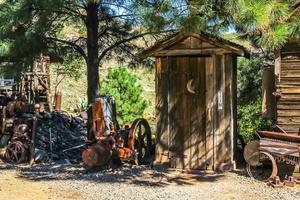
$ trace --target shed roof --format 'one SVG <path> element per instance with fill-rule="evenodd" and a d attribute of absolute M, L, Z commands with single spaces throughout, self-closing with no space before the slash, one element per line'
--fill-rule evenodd
<path fill-rule="evenodd" d="M 197 33 L 192 33 L 188 34 L 180 32 L 173 34 L 166 38 L 156 43 L 151 47 L 140 52 L 138 56 L 144 59 L 145 58 L 155 56 L 172 55 L 170 56 L 183 55 L 191 55 L 212 54 L 221 50 L 226 53 L 232 53 L 241 56 L 249 57 L 249 53 L 246 48 L 241 45 L 232 42 L 223 38 L 210 34 L 206 32 L 201 31 Z M 202 44 L 197 46 L 191 44 L 187 47 L 183 48 L 179 48 L 177 50 L 170 48 L 188 38 L 192 38 L 195 40 L 199 40 L 195 43 L 199 43 L 199 41 L 205 42 L 206 46 L 202 48 Z"/>

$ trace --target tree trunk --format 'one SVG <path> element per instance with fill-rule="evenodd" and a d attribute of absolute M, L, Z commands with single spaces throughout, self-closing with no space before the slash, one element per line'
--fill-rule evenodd
<path fill-rule="evenodd" d="M 87 14 L 86 22 L 87 34 L 87 61 L 86 59 L 87 67 L 87 81 L 88 85 L 87 89 L 88 99 L 88 103 L 89 105 L 95 101 L 95 100 L 99 95 L 99 65 L 98 58 L 99 54 L 98 33 L 98 14 L 99 4 L 97 3 L 88 3 L 86 10 Z M 91 132 L 92 122 L 92 114 L 91 109 L 88 109 L 88 122 L 87 126 L 88 132 L 88 140 L 92 143 L 95 139 L 93 133 Z"/>

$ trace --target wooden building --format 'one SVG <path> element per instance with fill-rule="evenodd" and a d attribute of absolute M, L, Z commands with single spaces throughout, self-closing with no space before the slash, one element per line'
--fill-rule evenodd
<path fill-rule="evenodd" d="M 276 56 L 274 73 L 275 85 L 274 89 L 275 91 L 275 102 L 274 106 L 269 105 L 270 111 L 271 114 L 273 109 L 275 112 L 271 116 L 275 117 L 277 125 L 278 125 L 284 130 L 288 133 L 300 135 L 300 41 L 293 40 L 284 45 L 285 46 L 276 52 Z M 273 97 L 269 95 L 268 102 L 267 100 L 266 104 L 273 101 L 272 99 Z M 268 85 L 268 88 L 273 88 L 272 86 Z M 268 77 L 264 77 L 265 79 Z"/>
<path fill-rule="evenodd" d="M 166 39 L 157 43 L 152 47 L 143 51 L 138 55 L 142 58 L 151 57 L 156 57 L 156 107 L 158 120 L 157 129 L 157 136 L 156 159 L 156 163 L 166 163 L 171 167 L 189 169 L 218 169 L 225 166 L 231 167 L 234 162 L 233 155 L 236 138 L 236 113 L 237 107 L 236 103 L 237 83 L 237 56 L 245 56 L 246 52 L 243 47 L 213 35 L 202 32 L 199 33 L 189 34 L 177 33 Z"/>

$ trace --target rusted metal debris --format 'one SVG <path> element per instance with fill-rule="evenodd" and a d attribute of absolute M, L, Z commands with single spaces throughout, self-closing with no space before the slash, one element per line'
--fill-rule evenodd
<path fill-rule="evenodd" d="M 277 164 L 280 162 L 284 163 L 288 165 L 292 165 L 300 167 L 300 136 L 293 135 L 284 133 L 273 132 L 267 131 L 258 131 L 259 140 L 250 142 L 245 148 L 244 153 L 244 157 L 247 163 L 247 171 L 250 177 L 265 181 L 271 181 L 273 187 L 281 187 L 282 185 L 278 176 L 278 168 Z M 284 181 L 285 185 L 289 186 L 293 186 L 297 182 L 295 177 L 290 177 Z"/>
<path fill-rule="evenodd" d="M 280 180 L 279 176 L 275 176 L 274 178 L 270 179 L 269 185 L 275 188 L 282 188 L 284 185 Z"/>
<path fill-rule="evenodd" d="M 37 161 L 43 162 L 65 160 L 72 163 L 77 163 L 81 162 L 81 153 L 86 147 L 87 136 L 86 125 L 85 121 L 84 121 L 78 117 L 70 116 L 66 114 L 57 112 L 50 113 L 46 113 L 42 114 L 42 118 L 38 118 L 38 123 L 36 140 L 35 144 L 37 153 L 36 157 Z"/>
<path fill-rule="evenodd" d="M 109 166 L 120 165 L 122 161 L 128 161 L 134 163 L 140 163 L 144 161 L 149 157 L 152 146 L 151 133 L 150 127 L 148 123 L 145 119 L 137 119 L 132 123 L 131 127 L 127 126 L 120 128 L 116 119 L 116 109 L 114 98 L 105 96 L 101 97 L 91 104 L 88 111 L 92 113 L 92 123 L 91 134 L 87 134 L 86 120 L 77 117 L 71 116 L 61 112 L 62 95 L 59 90 L 55 95 L 54 113 L 52 109 L 50 86 L 50 78 L 49 57 L 41 57 L 40 61 L 34 63 L 33 67 L 28 71 L 22 74 L 20 78 L 12 87 L 9 94 L 6 90 L 0 99 L 1 111 L 1 132 L 0 155 L 8 162 L 19 164 L 25 162 L 31 165 L 37 162 L 45 162 L 61 160 L 67 160 L 67 162 L 79 162 L 83 161 L 87 167 L 102 166 Z M 81 116 L 86 116 L 86 115 L 80 112 Z M 91 135 L 94 138 L 86 138 Z"/>
<path fill-rule="evenodd" d="M 50 113 L 46 112 L 41 113 L 36 110 L 40 107 L 35 104 L 35 110 L 21 112 L 18 114 L 10 115 L 8 110 L 2 112 L 7 114 L 5 119 L 2 114 L 4 131 L 1 138 L 2 144 L 2 157 L 8 162 L 15 163 L 17 164 L 26 162 L 33 164 L 35 161 L 40 162 L 45 162 L 59 160 L 67 160 L 71 162 L 80 162 L 81 158 L 81 152 L 83 151 L 86 144 L 86 123 L 81 119 L 77 117 L 73 117 L 63 113 L 55 112 Z M 14 120 L 10 123 L 6 123 L 11 121 L 11 117 Z"/>
<path fill-rule="evenodd" d="M 0 114 L 1 118 L 0 145 L 0 157 L 4 158 L 7 162 L 18 163 L 28 162 L 32 164 L 36 161 L 45 162 L 53 160 L 59 160 L 66 159 L 71 162 L 80 162 L 81 158 L 81 154 L 86 144 L 86 129 L 85 122 L 78 118 L 72 117 L 62 113 L 52 111 L 50 83 L 50 61 L 49 57 L 42 56 L 39 61 L 38 59 L 29 70 L 23 73 L 19 79 L 12 81 L 11 80 L 1 79 L 0 92 Z M 61 91 L 56 94 L 55 111 L 61 111 Z"/>
<path fill-rule="evenodd" d="M 16 87 L 16 91 L 19 97 L 24 98 L 30 104 L 37 104 L 37 103 L 41 105 L 41 109 L 50 112 L 52 111 L 52 98 L 51 94 L 50 67 L 50 58 L 47 56 L 41 56 L 40 60 L 36 60 L 30 69 L 23 73 L 17 82 Z"/>
<path fill-rule="evenodd" d="M 296 183 L 296 179 L 292 176 L 290 176 L 287 178 L 289 179 L 284 181 L 284 185 L 288 187 L 295 187 L 297 182 Z"/>
<path fill-rule="evenodd" d="M 36 112 L 35 109 L 39 109 L 30 105 L 23 101 L 17 100 L 13 101 L 10 101 L 7 105 L 2 107 L 1 114 L 1 124 L 1 148 L 5 150 L 2 151 L 2 156 L 9 162 L 20 163 L 29 161 L 32 164 L 34 160 L 34 143 L 37 124 Z"/>
<path fill-rule="evenodd" d="M 105 166 L 110 167 L 121 164 L 121 160 L 129 161 L 137 164 L 144 161 L 149 157 L 152 146 L 151 133 L 150 127 L 148 123 L 145 119 L 137 119 L 132 123 L 131 127 L 127 126 L 119 128 L 116 118 L 114 99 L 111 97 L 102 97 L 91 105 L 93 120 L 92 131 L 96 141 L 92 144 L 83 152 L 82 157 L 84 164 L 88 167 Z"/>
<path fill-rule="evenodd" d="M 61 112 L 62 97 L 62 92 L 61 91 L 57 91 L 55 95 L 55 111 L 57 112 Z"/>

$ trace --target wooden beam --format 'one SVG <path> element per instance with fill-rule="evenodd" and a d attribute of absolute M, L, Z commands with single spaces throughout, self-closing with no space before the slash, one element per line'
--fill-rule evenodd
<path fill-rule="evenodd" d="M 180 56 L 197 55 L 203 55 L 210 56 L 211 54 L 224 55 L 222 54 L 232 53 L 232 52 L 224 50 L 225 49 L 215 48 L 212 48 L 203 50 L 199 49 L 180 49 L 168 50 L 164 50 L 154 53 L 154 56 Z"/>
<path fill-rule="evenodd" d="M 211 34 L 203 32 L 199 32 L 199 33 L 190 34 L 178 33 L 174 34 L 162 41 L 158 42 L 153 46 L 137 54 L 140 58 L 144 59 L 151 56 L 155 56 L 158 52 L 164 50 L 169 47 L 189 37 L 193 37 L 205 42 L 210 43 L 210 44 L 223 49 L 226 51 L 242 56 L 249 57 L 249 54 L 247 50 L 242 46 L 234 43 L 227 40 Z"/>

